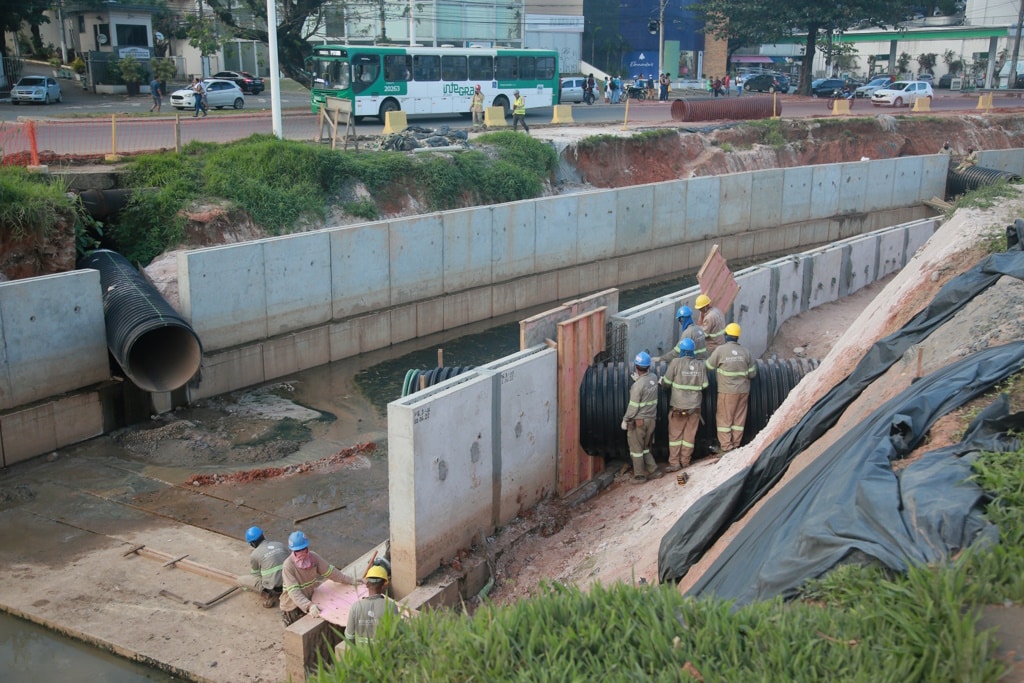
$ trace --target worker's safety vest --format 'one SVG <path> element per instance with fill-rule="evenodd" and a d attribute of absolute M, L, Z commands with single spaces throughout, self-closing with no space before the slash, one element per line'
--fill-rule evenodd
<path fill-rule="evenodd" d="M 514 106 L 513 113 L 516 115 L 525 115 L 526 111 L 524 98 L 520 96 L 514 99 Z"/>

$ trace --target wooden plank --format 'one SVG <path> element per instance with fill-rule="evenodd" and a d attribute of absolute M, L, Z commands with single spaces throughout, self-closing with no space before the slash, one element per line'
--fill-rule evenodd
<path fill-rule="evenodd" d="M 557 332 L 557 324 L 575 317 L 587 311 L 602 307 L 608 311 L 607 316 L 618 312 L 619 291 L 613 287 L 593 294 L 566 302 L 558 306 L 520 321 L 520 351 L 542 343 L 547 339 L 556 337 Z"/>
<path fill-rule="evenodd" d="M 713 306 L 721 310 L 728 318 L 728 311 L 738 294 L 740 288 L 720 251 L 719 245 L 715 244 L 698 273 L 697 278 L 702 293 L 710 297 Z"/>
<path fill-rule="evenodd" d="M 180 559 L 172 566 L 182 570 L 229 584 L 237 584 L 237 576 L 229 572 L 204 565 L 185 559 Z M 163 562 L 173 559 L 172 555 L 143 546 L 136 551 L 136 555 Z"/>
<path fill-rule="evenodd" d="M 163 564 L 162 567 L 165 567 L 173 565 L 189 556 L 187 553 L 181 556 L 171 559 Z"/>

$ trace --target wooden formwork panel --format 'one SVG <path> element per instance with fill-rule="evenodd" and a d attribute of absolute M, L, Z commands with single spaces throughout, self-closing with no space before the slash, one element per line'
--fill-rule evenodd
<path fill-rule="evenodd" d="M 557 324 L 558 392 L 558 461 L 556 486 L 559 495 L 564 495 L 591 479 L 603 469 L 603 458 L 587 455 L 580 446 L 579 435 L 580 413 L 579 389 L 585 373 L 597 355 L 605 351 L 607 308 L 601 307 Z"/>
<path fill-rule="evenodd" d="M 524 350 L 533 346 L 543 343 L 547 340 L 554 340 L 557 335 L 557 327 L 558 323 L 575 317 L 588 310 L 603 307 L 613 314 L 618 312 L 618 289 L 612 288 L 567 302 L 557 307 L 543 312 L 520 321 L 520 350 Z"/>
<path fill-rule="evenodd" d="M 697 278 L 702 293 L 710 297 L 713 306 L 726 313 L 738 294 L 740 288 L 720 251 L 719 245 L 715 244 L 698 273 Z"/>

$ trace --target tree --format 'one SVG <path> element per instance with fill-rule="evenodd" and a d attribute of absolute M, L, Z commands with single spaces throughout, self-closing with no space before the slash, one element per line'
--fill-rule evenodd
<path fill-rule="evenodd" d="M 50 0 L 0 0 L 0 56 L 7 56 L 6 34 L 9 32 L 16 35 L 25 22 L 38 36 L 38 26 L 49 21 L 45 14 L 50 7 Z"/>
<path fill-rule="evenodd" d="M 916 58 L 922 72 L 933 74 L 933 70 L 937 62 L 938 55 L 935 53 L 922 53 Z"/>
<path fill-rule="evenodd" d="M 789 24 L 774 10 L 776 4 L 765 0 L 703 0 L 689 6 L 689 10 L 695 13 L 704 24 L 704 33 L 720 40 L 727 41 L 728 54 L 730 59 L 735 52 L 743 47 L 775 42 L 791 35 Z"/>
<path fill-rule="evenodd" d="M 897 74 L 902 74 L 906 72 L 908 68 L 909 64 L 911 60 L 911 56 L 906 52 L 901 52 L 899 56 L 896 61 Z"/>
<path fill-rule="evenodd" d="M 962 73 L 965 67 L 964 60 L 951 49 L 947 49 L 943 54 L 943 61 L 946 65 L 949 73 L 955 75 Z"/>

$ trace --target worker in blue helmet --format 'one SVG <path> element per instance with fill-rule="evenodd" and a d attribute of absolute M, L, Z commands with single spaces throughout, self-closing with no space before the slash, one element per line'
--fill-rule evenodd
<path fill-rule="evenodd" d="M 658 395 L 658 376 L 651 370 L 652 360 L 647 351 L 641 351 L 634 357 L 634 372 L 631 376 L 634 380 L 629 392 L 629 402 L 621 426 L 626 432 L 628 446 L 633 468 L 633 483 L 637 484 L 664 476 L 656 464 L 650 449 L 653 438 L 657 415 Z"/>
<path fill-rule="evenodd" d="M 291 553 L 285 561 L 283 568 L 283 594 L 281 598 L 280 605 L 285 626 L 289 626 L 306 614 L 316 618 L 320 618 L 320 607 L 311 600 L 316 586 L 328 580 L 351 585 L 360 585 L 359 581 L 342 573 L 318 554 L 309 549 L 310 541 L 303 531 L 295 531 L 289 536 L 288 546 Z"/>
<path fill-rule="evenodd" d="M 278 606 L 282 590 L 282 574 L 283 564 L 289 555 L 289 551 L 283 543 L 267 540 L 262 529 L 257 526 L 252 526 L 246 531 L 245 540 L 253 548 L 250 558 L 251 573 L 239 577 L 238 582 L 242 588 L 260 591 L 263 607 L 272 608 Z"/>
<path fill-rule="evenodd" d="M 672 360 L 660 381 L 670 392 L 669 402 L 668 429 L 669 460 L 665 472 L 677 472 L 689 466 L 693 454 L 696 434 L 700 421 L 702 397 L 702 391 L 708 386 L 707 371 L 704 361 L 695 357 L 695 345 L 692 339 L 684 338 L 679 342 L 680 356 Z M 679 484 L 684 484 L 686 480 L 685 475 L 677 478 Z"/>
<path fill-rule="evenodd" d="M 691 339 L 694 344 L 694 357 L 703 360 L 707 358 L 707 351 L 704 330 L 698 325 L 694 323 L 692 308 L 684 305 L 677 310 L 676 317 L 681 327 L 679 342 L 664 354 L 654 359 L 657 362 L 669 362 L 680 356 L 680 344 L 685 339 Z"/>

